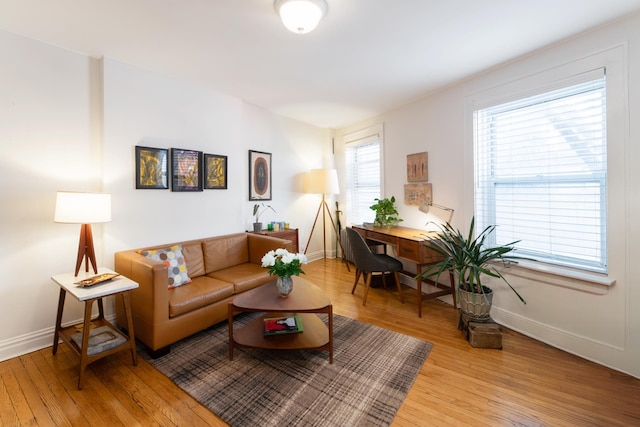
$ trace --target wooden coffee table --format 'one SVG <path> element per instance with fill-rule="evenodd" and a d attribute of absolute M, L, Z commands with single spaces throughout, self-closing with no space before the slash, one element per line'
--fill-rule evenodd
<path fill-rule="evenodd" d="M 228 306 L 229 346 L 229 356 L 232 361 L 234 348 L 257 348 L 283 350 L 298 350 L 305 349 L 328 350 L 330 363 L 333 363 L 333 315 L 331 301 L 324 291 L 312 283 L 294 275 L 293 280 L 293 290 L 287 298 L 280 298 L 274 281 L 243 293 L 235 298 Z M 299 333 L 264 336 L 264 317 L 275 317 L 295 314 L 300 315 L 304 330 Z M 234 331 L 234 314 L 241 312 L 261 312 L 266 313 L 243 327 Z M 317 314 L 326 312 L 328 320 L 328 326 Z"/>

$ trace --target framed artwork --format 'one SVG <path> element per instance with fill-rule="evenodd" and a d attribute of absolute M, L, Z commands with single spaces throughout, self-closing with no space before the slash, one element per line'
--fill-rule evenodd
<path fill-rule="evenodd" d="M 199 151 L 171 148 L 172 182 L 171 190 L 177 192 L 198 191 L 202 191 L 202 176 L 201 171 L 202 157 L 203 153 Z"/>
<path fill-rule="evenodd" d="M 167 166 L 168 162 L 168 150 L 158 148 L 139 146 L 135 146 L 135 153 L 136 189 L 169 189 Z"/>
<path fill-rule="evenodd" d="M 415 205 L 419 206 L 423 204 L 428 201 L 432 200 L 432 183 L 426 183 L 422 184 L 405 184 L 404 187 L 405 205 Z"/>
<path fill-rule="evenodd" d="M 271 166 L 271 153 L 262 152 L 249 150 L 249 201 L 264 200 L 272 200 L 272 189 L 271 185 L 272 181 Z"/>
<path fill-rule="evenodd" d="M 204 153 L 204 189 L 227 189 L 227 156 L 210 154 Z"/>
<path fill-rule="evenodd" d="M 421 152 L 407 155 L 407 182 L 424 182 L 428 181 L 428 152 Z"/>

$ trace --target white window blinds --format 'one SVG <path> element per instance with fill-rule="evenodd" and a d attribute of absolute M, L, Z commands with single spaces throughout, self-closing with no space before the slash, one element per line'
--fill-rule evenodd
<path fill-rule="evenodd" d="M 475 158 L 476 162 L 475 187 L 475 213 L 479 231 L 491 224 L 498 224 L 492 244 L 503 244 L 518 240 L 519 255 L 526 256 L 545 262 L 600 272 L 607 271 L 607 153 L 606 130 L 606 82 L 603 70 L 597 70 L 597 76 L 589 75 L 589 80 L 536 95 L 474 111 Z"/>
<path fill-rule="evenodd" d="M 380 143 L 378 137 L 370 138 L 347 144 L 345 148 L 345 157 L 347 181 L 347 190 L 346 199 L 347 211 L 350 223 L 355 224 L 361 224 L 364 222 L 373 222 L 375 215 L 374 211 L 369 208 L 374 203 L 374 199 L 380 197 Z"/>

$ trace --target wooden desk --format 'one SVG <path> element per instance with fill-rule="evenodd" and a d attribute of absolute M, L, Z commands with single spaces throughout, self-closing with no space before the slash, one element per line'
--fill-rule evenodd
<path fill-rule="evenodd" d="M 407 271 L 403 271 L 404 274 L 414 276 L 422 272 L 422 267 L 436 262 L 443 258 L 434 251 L 429 249 L 424 243 L 429 235 L 434 233 L 422 230 L 403 227 L 377 227 L 373 226 L 353 225 L 353 229 L 359 232 L 365 239 L 369 241 L 391 245 L 395 247 L 397 252 L 397 256 L 416 265 L 416 273 L 412 273 Z M 433 281 L 429 281 L 437 290 L 423 293 L 422 281 L 421 277 L 416 279 L 417 289 L 419 297 L 418 306 L 418 314 L 420 318 L 422 314 L 422 301 L 449 294 L 453 295 L 453 307 L 457 307 L 455 291 L 455 281 L 452 271 L 449 272 L 450 282 L 450 287 Z"/>

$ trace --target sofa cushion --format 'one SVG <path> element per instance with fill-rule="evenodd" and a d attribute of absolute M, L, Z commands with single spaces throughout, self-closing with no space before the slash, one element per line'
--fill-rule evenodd
<path fill-rule="evenodd" d="M 205 275 L 204 260 L 201 242 L 192 242 L 186 243 L 182 245 L 182 251 L 184 255 L 186 262 L 187 268 L 189 275 L 192 279 L 199 276 Z"/>
<path fill-rule="evenodd" d="M 274 277 L 269 275 L 267 269 L 261 267 L 255 264 L 247 263 L 210 273 L 206 276 L 228 282 L 233 283 L 234 287 L 234 293 L 237 294 L 241 293 L 276 279 Z"/>
<path fill-rule="evenodd" d="M 249 252 L 246 232 L 237 234 L 217 237 L 204 240 L 202 244 L 204 254 L 205 270 L 207 274 L 216 271 L 249 262 Z"/>
<path fill-rule="evenodd" d="M 170 289 L 181 286 L 192 281 L 190 277 L 189 278 L 186 262 L 183 254 L 181 245 L 174 245 L 168 248 L 160 249 L 144 250 L 140 252 L 142 255 L 154 260 L 161 262 L 167 266 L 168 276 L 168 288 Z"/>
<path fill-rule="evenodd" d="M 209 305 L 233 295 L 234 288 L 231 283 L 212 278 L 205 276 L 201 276 L 193 279 L 189 286 L 178 287 L 169 291 L 169 317 L 175 317 Z"/>

